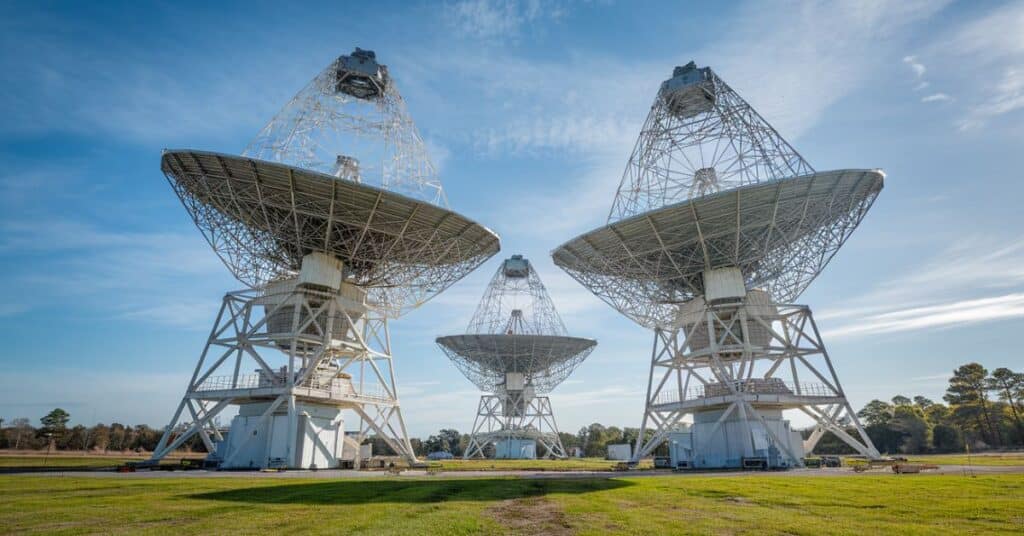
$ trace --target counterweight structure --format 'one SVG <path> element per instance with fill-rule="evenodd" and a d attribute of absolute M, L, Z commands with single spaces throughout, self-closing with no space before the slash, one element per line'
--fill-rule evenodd
<path fill-rule="evenodd" d="M 644 415 L 633 459 L 639 460 L 667 441 L 673 462 L 682 467 L 797 467 L 827 430 L 867 457 L 879 456 L 846 398 L 808 306 L 791 304 L 821 271 L 861 221 L 882 188 L 884 176 L 879 170 L 847 170 L 816 172 L 759 114 L 709 68 L 699 68 L 691 61 L 662 84 L 629 161 L 606 225 L 565 243 L 553 252 L 555 263 L 621 313 L 655 332 Z M 783 418 L 783 410 L 800 410 L 818 424 L 806 441 Z"/>
<path fill-rule="evenodd" d="M 482 457 L 492 444 L 497 457 L 535 457 L 537 442 L 544 449 L 542 455 L 550 457 L 566 457 L 566 452 L 560 440 L 549 397 L 543 396 L 564 380 L 592 351 L 596 344 L 594 340 L 568 336 L 566 329 L 532 264 L 520 255 L 514 255 L 502 263 L 492 279 L 464 335 L 438 337 L 437 343 L 466 377 L 488 394 L 481 397 L 469 444 L 464 454 L 465 458 Z"/>
<path fill-rule="evenodd" d="M 161 168 L 201 232 L 232 273 L 250 288 L 227 294 L 183 397 L 152 457 L 158 461 L 197 434 L 220 468 L 304 467 L 335 468 L 345 459 L 358 462 L 359 446 L 369 434 L 375 434 L 411 463 L 416 462 L 401 412 L 390 345 L 388 320 L 411 310 L 457 281 L 500 249 L 495 233 L 449 210 L 425 150 L 387 68 L 376 63 L 374 53 L 357 49 L 354 54 L 339 57 L 298 94 L 253 141 L 244 156 L 189 150 L 164 151 Z M 239 408 L 226 435 L 216 425 L 216 418 L 231 405 Z M 344 416 L 347 409 L 359 418 L 354 433 L 346 434 Z"/>

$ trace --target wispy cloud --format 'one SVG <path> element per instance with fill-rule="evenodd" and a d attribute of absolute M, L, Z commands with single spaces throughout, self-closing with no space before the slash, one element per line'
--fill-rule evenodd
<path fill-rule="evenodd" d="M 848 338 L 879 334 L 949 328 L 1024 316 L 1024 243 L 1006 243 L 991 239 L 968 237 L 954 244 L 925 264 L 874 289 L 841 309 L 827 310 L 815 316 L 830 325 L 823 335 L 828 338 Z"/>
<path fill-rule="evenodd" d="M 971 86 L 977 86 L 965 114 L 956 124 L 961 131 L 976 131 L 997 118 L 1024 109 L 1024 71 L 1020 66 L 1024 61 L 1024 39 L 1020 38 L 1024 30 L 1024 2 L 1012 1 L 999 6 L 972 20 L 968 21 L 933 45 L 933 54 L 945 57 L 945 63 L 957 65 L 957 74 L 973 81 Z"/>
<path fill-rule="evenodd" d="M 78 306 L 84 305 L 113 318 L 144 320 L 177 327 L 201 327 L 208 323 L 217 293 L 211 285 L 224 280 L 225 269 L 203 240 L 192 233 L 107 231 L 83 221 L 54 219 L 49 221 L 0 221 L 0 253 L 34 259 L 12 271 L 3 283 L 4 292 L 27 311 L 30 304 L 46 307 L 73 298 Z"/>
<path fill-rule="evenodd" d="M 1017 110 L 1024 108 L 1024 71 L 1015 67 L 1006 67 L 1003 72 L 1000 80 L 993 87 L 989 88 L 987 99 L 971 107 L 966 116 L 958 122 L 959 128 L 964 131 L 976 130 L 987 124 L 990 120 Z"/>
<path fill-rule="evenodd" d="M 513 0 L 462 0 L 445 5 L 444 12 L 449 28 L 464 36 L 482 40 L 502 41 L 519 37 L 524 27 L 542 20 L 557 20 L 566 14 L 561 2 L 536 0 L 521 1 Z"/>
<path fill-rule="evenodd" d="M 947 102 L 952 100 L 952 97 L 945 93 L 937 93 L 931 94 L 921 98 L 921 102 L 925 103 L 934 102 Z"/>
<path fill-rule="evenodd" d="M 774 3 L 748 2 L 740 10 L 739 20 L 720 40 L 712 41 L 699 56 L 709 63 L 713 62 L 720 74 L 764 115 L 785 136 L 797 138 L 816 124 L 828 108 L 843 97 L 872 82 L 882 58 L 893 57 L 901 46 L 903 37 L 911 26 L 930 17 L 945 7 L 948 1 L 911 1 L 843 2 L 806 2 L 783 8 Z M 827 76 L 807 76 L 807 73 L 827 73 Z"/>
<path fill-rule="evenodd" d="M 917 79 L 919 79 L 923 77 L 927 70 L 924 64 L 920 62 L 916 56 L 911 55 L 903 57 L 903 61 L 912 71 Z"/>
<path fill-rule="evenodd" d="M 1019 317 L 1024 317 L 1024 293 L 1015 293 L 1000 296 L 957 301 L 935 305 L 893 310 L 862 317 L 842 327 L 829 330 L 825 333 L 826 337 L 836 339 L 858 335 L 877 334 L 955 327 Z"/>
<path fill-rule="evenodd" d="M 953 374 L 946 372 L 937 374 L 921 376 L 911 377 L 909 380 L 913 382 L 924 382 L 947 381 Z"/>

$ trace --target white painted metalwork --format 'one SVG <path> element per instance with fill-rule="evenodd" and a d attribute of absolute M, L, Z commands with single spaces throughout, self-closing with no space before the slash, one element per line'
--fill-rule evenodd
<path fill-rule="evenodd" d="M 663 83 L 641 131 L 617 192 L 608 219 L 612 222 L 675 203 L 757 183 L 813 173 L 814 169 L 756 111 L 709 68 L 697 68 L 694 62 L 674 69 L 673 77 Z"/>
<path fill-rule="evenodd" d="M 357 49 L 352 54 L 341 56 L 325 68 L 283 107 L 248 145 L 242 154 L 253 159 L 280 163 L 371 185 L 440 206 L 448 207 L 441 183 L 416 127 L 386 66 L 378 64 L 374 52 Z"/>
<path fill-rule="evenodd" d="M 197 433 L 223 467 L 282 465 L 292 467 L 319 462 L 335 465 L 345 443 L 354 451 L 367 434 L 374 432 L 410 462 L 416 462 L 400 411 L 387 322 L 426 301 L 480 265 L 500 249 L 497 234 L 449 210 L 440 183 L 387 68 L 377 63 L 373 52 L 357 49 L 352 55 L 339 57 L 282 109 L 240 156 L 192 150 L 165 151 L 160 167 L 201 232 L 235 277 L 251 289 L 228 294 L 183 398 L 151 459 L 158 461 Z M 229 404 L 241 406 L 227 443 L 212 423 Z M 341 410 L 352 410 L 361 422 L 354 438 L 345 437 Z"/>
<path fill-rule="evenodd" d="M 559 437 L 559 431 L 553 415 L 550 398 L 546 396 L 528 396 L 522 391 L 481 396 L 469 443 L 464 453 L 465 459 L 485 457 L 485 449 L 502 441 L 527 440 L 537 441 L 542 448 L 541 457 L 565 458 L 567 455 Z"/>
<path fill-rule="evenodd" d="M 531 263 L 520 255 L 514 255 L 501 264 L 491 281 L 464 335 L 444 336 L 437 339 L 438 344 L 464 375 L 485 392 L 494 393 L 482 396 L 465 457 L 483 456 L 486 447 L 502 440 L 533 439 L 541 443 L 545 456 L 566 457 L 566 452 L 560 441 L 549 398 L 544 396 L 565 379 L 592 351 L 597 342 L 591 339 L 570 337 L 547 292 Z"/>
<path fill-rule="evenodd" d="M 863 455 L 877 459 L 879 454 L 862 428 L 846 398 L 808 307 L 801 305 L 765 304 L 754 290 L 742 304 L 702 305 L 681 316 L 679 328 L 671 330 L 656 329 L 644 418 L 640 429 L 655 432 L 648 441 L 638 440 L 634 456 L 636 460 L 648 455 L 684 424 L 685 417 L 705 412 L 722 411 L 722 424 L 731 415 L 740 415 L 748 440 L 731 448 L 738 449 L 738 457 L 768 457 L 767 448 L 756 449 L 758 434 L 777 449 L 774 466 L 801 466 L 804 452 L 810 452 L 825 431 L 833 432 Z M 754 426 L 764 420 L 763 412 L 792 409 L 802 411 L 817 423 L 815 431 L 798 454 L 787 450 L 790 438 L 772 437 L 772 428 L 766 424 L 755 430 Z M 702 437 L 695 431 L 692 459 L 699 460 L 709 452 L 729 449 L 713 429 Z M 857 430 L 856 436 L 849 434 L 844 428 L 849 425 Z"/>
<path fill-rule="evenodd" d="M 828 429 L 866 456 L 878 456 L 846 399 L 807 307 L 791 304 L 823 269 L 861 221 L 883 187 L 884 176 L 879 170 L 846 170 L 817 172 L 758 114 L 712 71 L 689 63 L 662 84 L 628 164 L 606 225 L 571 240 L 552 252 L 555 263 L 623 315 L 656 332 L 645 411 L 634 460 L 649 454 L 673 432 L 697 442 L 686 451 L 707 463 L 744 466 L 750 456 L 773 466 L 801 465 L 802 449 L 792 448 L 792 438 L 778 436 L 789 424 L 779 420 L 782 409 L 797 409 L 811 416 L 819 426 L 804 447 L 811 448 Z M 739 426 L 747 437 L 731 445 L 724 435 Z M 696 426 L 684 432 L 684 417 L 694 417 Z M 655 432 L 650 442 L 642 441 L 648 428 Z M 859 438 L 846 432 L 845 425 L 855 427 Z M 730 460 L 738 443 L 738 458 Z"/>
<path fill-rule="evenodd" d="M 225 295 L 221 310 L 180 405 L 153 455 L 156 461 L 174 450 L 195 434 L 199 434 L 210 452 L 219 454 L 222 467 L 232 467 L 232 453 L 218 452 L 214 443 L 223 439 L 214 425 L 214 418 L 230 405 L 270 402 L 264 418 L 269 419 L 276 409 L 293 407 L 296 402 L 352 410 L 362 420 L 356 441 L 360 441 L 371 431 L 385 439 L 394 450 L 410 460 L 415 460 L 401 415 L 392 362 L 387 318 L 365 304 L 352 299 L 350 292 L 327 291 L 296 285 L 282 289 L 237 291 Z M 294 455 L 296 434 L 292 434 L 287 452 Z M 297 462 L 289 458 L 287 465 L 296 468 Z M 182 431 L 177 425 L 190 422 Z"/>

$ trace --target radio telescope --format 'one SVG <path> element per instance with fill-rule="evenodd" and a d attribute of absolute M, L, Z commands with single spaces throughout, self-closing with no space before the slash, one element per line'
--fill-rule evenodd
<path fill-rule="evenodd" d="M 221 468 L 294 467 L 337 467 L 342 460 L 358 461 L 360 444 L 371 431 L 412 464 L 416 462 L 401 413 L 390 346 L 388 322 L 443 291 L 499 251 L 499 238 L 490 230 L 450 210 L 423 144 L 387 68 L 377 63 L 373 52 L 358 49 L 350 55 L 339 57 L 313 79 L 264 128 L 241 156 L 194 150 L 168 150 L 162 155 L 161 170 L 208 242 L 236 278 L 249 287 L 226 295 L 182 400 L 151 458 L 158 461 L 197 433 Z M 215 417 L 232 404 L 239 408 L 226 436 L 215 425 Z M 360 420 L 356 434 L 346 435 L 343 410 L 353 410 Z"/>
<path fill-rule="evenodd" d="M 596 340 L 570 337 L 547 292 L 531 263 L 520 255 L 514 255 L 502 263 L 489 284 L 465 334 L 439 337 L 437 343 L 465 376 L 481 390 L 490 393 L 481 397 L 469 444 L 464 454 L 464 458 L 483 457 L 485 448 L 494 444 L 496 457 L 536 458 L 536 444 L 540 443 L 546 457 L 566 457 L 566 452 L 560 440 L 549 397 L 543 396 L 564 380 L 595 348 Z"/>
<path fill-rule="evenodd" d="M 662 84 L 631 156 L 606 225 L 566 242 L 553 252 L 554 262 L 619 312 L 655 332 L 645 412 L 633 458 L 635 462 L 668 441 L 673 462 L 684 467 L 801 467 L 804 453 L 811 451 L 826 431 L 832 432 L 864 456 L 879 457 L 846 398 L 808 306 L 791 304 L 823 269 L 861 221 L 883 187 L 884 174 L 878 170 L 844 170 L 816 172 L 762 117 L 716 74 L 691 62 Z M 816 428 L 805 442 L 783 417 L 782 410 L 800 410 L 814 420 Z M 648 428 L 654 436 L 643 441 Z"/>

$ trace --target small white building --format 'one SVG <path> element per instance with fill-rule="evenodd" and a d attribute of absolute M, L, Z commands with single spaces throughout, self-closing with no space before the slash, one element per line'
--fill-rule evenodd
<path fill-rule="evenodd" d="M 632 449 L 630 444 L 624 444 L 611 444 L 607 445 L 607 452 L 606 459 L 618 461 L 629 461 L 632 456 Z"/>
<path fill-rule="evenodd" d="M 791 429 L 789 421 L 782 418 L 782 410 L 759 409 L 758 412 L 771 432 L 758 420 L 744 420 L 735 412 L 719 425 L 718 421 L 723 410 L 698 412 L 694 414 L 695 422 L 667 435 L 672 468 L 787 468 L 799 466 L 804 453 L 802 436 L 799 431 Z M 783 445 L 776 444 L 775 436 L 787 443 Z"/>
<path fill-rule="evenodd" d="M 271 466 L 306 468 L 335 468 L 343 458 L 343 450 L 345 442 L 344 427 L 340 408 L 326 405 L 303 403 L 296 404 L 299 437 L 295 444 L 297 452 L 293 456 L 288 452 L 289 432 L 294 433 L 295 428 L 289 425 L 286 406 L 282 405 L 267 419 L 261 423 L 261 416 L 271 406 L 269 402 L 239 404 L 239 413 L 232 421 L 230 430 L 225 440 L 217 445 L 216 457 L 225 462 L 221 467 L 227 469 L 261 468 Z"/>
<path fill-rule="evenodd" d="M 495 459 L 536 459 L 536 441 L 528 439 L 505 439 L 495 442 Z"/>

